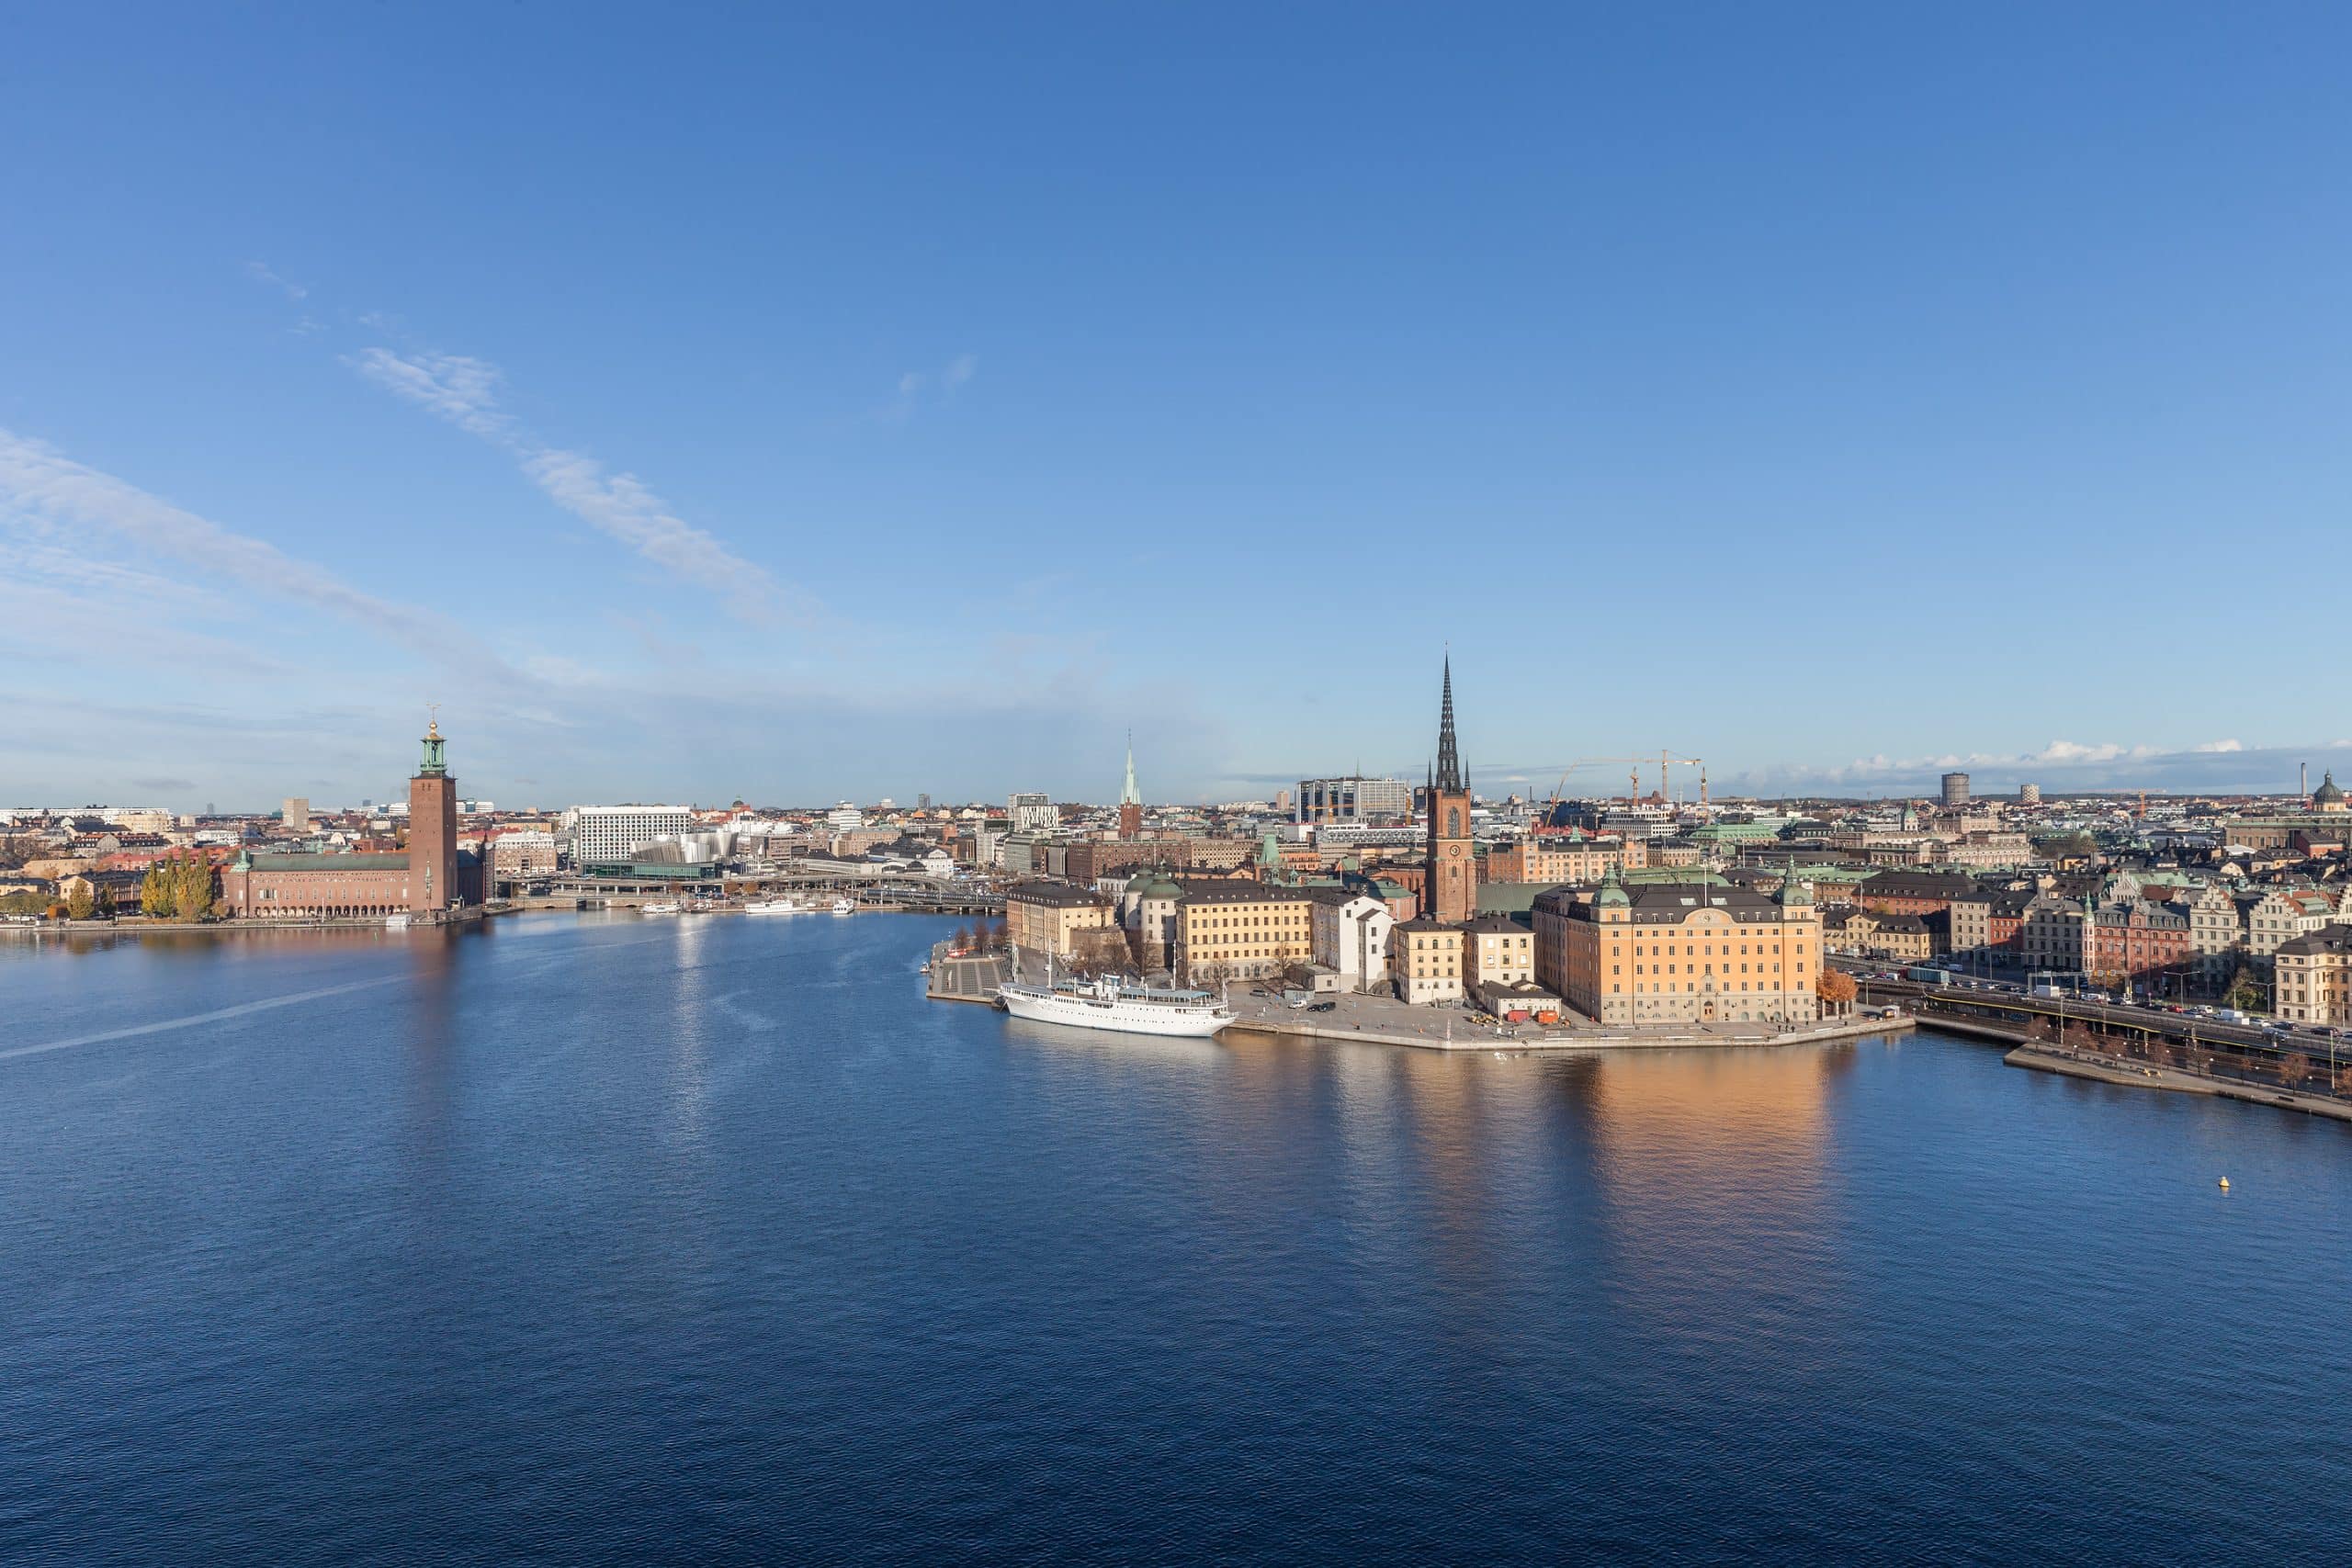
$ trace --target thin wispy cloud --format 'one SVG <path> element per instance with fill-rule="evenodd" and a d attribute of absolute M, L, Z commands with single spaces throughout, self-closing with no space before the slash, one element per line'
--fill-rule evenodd
<path fill-rule="evenodd" d="M 300 302 L 307 299 L 310 291 L 307 287 L 280 276 L 266 264 L 256 259 L 244 263 L 245 275 L 254 281 L 279 290 L 289 300 Z"/>
<path fill-rule="evenodd" d="M 456 649 L 473 648 L 473 639 L 456 635 L 445 617 L 364 592 L 314 564 L 288 556 L 267 542 L 233 532 L 116 478 L 74 461 L 45 443 L 0 427 L 0 522 L 51 547 L 72 547 L 94 534 L 110 536 L 259 592 L 307 604 L 367 626 L 436 660 L 448 659 Z"/>
<path fill-rule="evenodd" d="M 771 621 L 786 609 L 787 595 L 765 570 L 736 554 L 713 535 L 684 520 L 653 491 L 631 472 L 612 472 L 588 453 L 542 445 L 525 432 L 501 404 L 503 375 L 494 364 L 470 356 L 426 353 L 404 355 L 387 347 L 371 347 L 345 360 L 361 375 L 401 399 L 510 454 L 523 473 L 558 506 L 671 573 L 720 596 L 732 614 L 748 620 Z"/>
<path fill-rule="evenodd" d="M 891 419 L 907 419 L 926 404 L 949 402 L 977 375 L 978 357 L 969 353 L 958 355 L 936 370 L 910 370 L 900 375 L 897 387 L 897 397 L 887 412 Z"/>

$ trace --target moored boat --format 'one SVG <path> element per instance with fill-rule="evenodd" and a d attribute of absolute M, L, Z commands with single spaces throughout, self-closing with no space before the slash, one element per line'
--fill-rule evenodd
<path fill-rule="evenodd" d="M 794 898 L 787 897 L 749 902 L 742 908 L 746 915 L 766 916 L 784 916 L 812 912 L 799 905 Z"/>
<path fill-rule="evenodd" d="M 998 998 L 1008 1012 L 1018 1018 L 1095 1030 L 1179 1037 L 1209 1037 L 1235 1021 L 1235 1014 L 1212 992 L 1189 989 L 1167 989 L 1134 985 L 1108 976 L 1089 981 L 1070 980 L 1035 984 L 1014 980 L 999 987 Z"/>

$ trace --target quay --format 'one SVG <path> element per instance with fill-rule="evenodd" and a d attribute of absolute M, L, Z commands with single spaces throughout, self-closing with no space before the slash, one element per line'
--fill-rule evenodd
<path fill-rule="evenodd" d="M 2080 1052 L 2038 1043 L 2024 1043 L 2004 1055 L 2004 1062 L 2014 1066 L 2119 1086 L 2209 1096 L 2285 1109 L 2352 1122 L 2352 1104 L 2333 1097 L 2290 1091 L 2272 1086 L 2199 1075 L 2166 1066 Z"/>

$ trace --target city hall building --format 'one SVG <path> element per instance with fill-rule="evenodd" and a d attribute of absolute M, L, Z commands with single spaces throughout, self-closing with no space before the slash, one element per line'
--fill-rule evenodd
<path fill-rule="evenodd" d="M 431 916 L 481 900 L 480 861 L 458 851 L 456 780 L 447 773 L 445 745 L 435 722 L 427 728 L 420 768 L 410 783 L 408 840 L 403 852 L 325 854 L 243 853 L 220 873 L 220 911 L 229 918 L 364 918 L 391 915 Z"/>

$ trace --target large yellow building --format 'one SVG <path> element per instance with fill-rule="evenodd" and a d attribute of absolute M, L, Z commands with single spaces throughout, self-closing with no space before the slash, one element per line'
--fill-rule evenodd
<path fill-rule="evenodd" d="M 1116 914 L 1108 901 L 1091 889 L 1060 883 L 1032 882 L 1014 886 L 1006 895 L 1005 916 L 1007 937 L 1015 948 L 1061 958 L 1071 958 L 1078 949 L 1078 933 L 1117 926 Z"/>
<path fill-rule="evenodd" d="M 1533 910 L 1537 979 L 1577 1009 L 1604 1023 L 1765 1022 L 1788 1027 L 1813 1023 L 1819 1017 L 1815 987 L 1822 957 L 1819 917 L 1804 885 L 1791 883 L 1771 897 L 1740 888 L 1700 884 L 1647 884 L 1629 889 L 1611 876 L 1596 891 L 1560 889 L 1538 897 Z"/>
<path fill-rule="evenodd" d="M 1177 908 L 1175 961 L 1179 976 L 1186 984 L 1205 985 L 1227 979 L 1252 979 L 1279 973 L 1289 964 L 1313 961 L 1312 900 L 1301 891 L 1239 880 L 1227 884 L 1191 884 Z"/>

